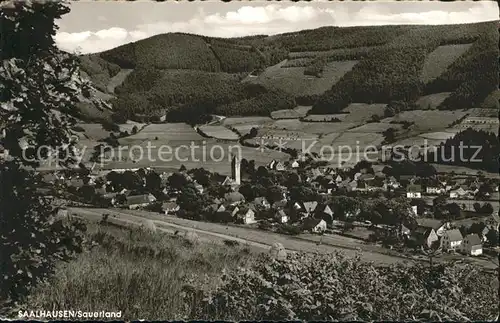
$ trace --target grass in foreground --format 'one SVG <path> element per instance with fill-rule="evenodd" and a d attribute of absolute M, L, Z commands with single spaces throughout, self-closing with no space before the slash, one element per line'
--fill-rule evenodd
<path fill-rule="evenodd" d="M 26 309 L 70 309 L 86 311 L 122 311 L 122 319 L 175 320 L 183 319 L 234 320 L 254 319 L 261 320 L 357 320 L 361 321 L 384 320 L 462 321 L 475 320 L 490 320 L 498 314 L 498 279 L 470 265 L 447 264 L 434 266 L 432 270 L 425 264 L 414 265 L 404 264 L 381 267 L 356 259 L 346 258 L 339 254 L 322 255 L 316 254 L 289 254 L 286 260 L 272 260 L 266 255 L 255 256 L 242 248 L 210 244 L 193 244 L 175 236 L 111 227 L 98 227 L 94 225 L 88 229 L 89 249 L 72 262 L 60 266 L 55 277 L 33 291 L 26 305 Z"/>
<path fill-rule="evenodd" d="M 189 305 L 180 296 L 184 285 L 188 282 L 203 290 L 212 290 L 218 283 L 223 271 L 245 264 L 252 257 L 244 248 L 202 243 L 194 244 L 179 237 L 163 234 L 152 234 L 144 231 L 88 225 L 89 249 L 71 263 L 61 264 L 52 280 L 41 285 L 31 293 L 25 308 L 32 310 L 52 310 L 69 309 L 85 311 L 122 311 L 122 319 L 185 319 L 190 311 Z"/>

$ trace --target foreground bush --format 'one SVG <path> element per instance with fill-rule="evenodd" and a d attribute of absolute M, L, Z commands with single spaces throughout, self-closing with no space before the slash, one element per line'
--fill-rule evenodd
<path fill-rule="evenodd" d="M 387 267 L 379 267 L 354 259 L 348 259 L 341 256 L 304 254 L 293 254 L 283 261 L 272 260 L 264 256 L 250 268 L 242 269 L 238 274 L 225 276 L 223 285 L 211 293 L 195 292 L 193 288 L 185 297 L 191 301 L 197 299 L 201 304 L 192 310 L 191 317 L 207 319 L 228 319 L 237 320 L 250 318 L 260 320 L 404 320 L 486 320 L 496 316 L 498 308 L 498 296 L 492 282 L 496 281 L 494 277 L 480 272 L 473 267 L 452 265 L 430 267 L 421 265 L 412 266 L 403 264 Z"/>

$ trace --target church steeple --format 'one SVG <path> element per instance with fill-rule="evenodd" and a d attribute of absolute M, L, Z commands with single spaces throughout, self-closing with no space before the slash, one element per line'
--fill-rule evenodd
<path fill-rule="evenodd" d="M 232 159 L 231 166 L 231 177 L 235 184 L 240 185 L 241 183 L 241 161 L 238 155 L 236 154 L 234 154 Z"/>

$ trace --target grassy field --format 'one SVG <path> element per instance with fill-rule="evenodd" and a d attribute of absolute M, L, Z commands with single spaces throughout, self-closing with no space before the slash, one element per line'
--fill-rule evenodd
<path fill-rule="evenodd" d="M 249 77 L 243 81 L 250 82 L 263 85 L 270 88 L 277 88 L 288 93 L 298 96 L 313 95 L 322 94 L 333 86 L 340 78 L 354 67 L 358 61 L 349 61 L 331 62 L 326 64 L 323 70 L 322 77 L 309 76 L 304 74 L 305 67 L 282 67 L 287 63 L 287 59 L 278 64 L 268 68 L 261 74 L 257 77 Z"/>
<path fill-rule="evenodd" d="M 432 94 L 420 97 L 416 102 L 416 104 L 420 110 L 436 109 L 448 96 L 450 96 L 451 92 L 444 92 L 440 93 Z"/>
<path fill-rule="evenodd" d="M 457 58 L 463 54 L 469 49 L 472 44 L 458 44 L 454 45 L 448 45 L 440 46 L 428 55 L 424 63 L 420 79 L 423 83 L 427 83 L 433 80 L 441 75 Z"/>
<path fill-rule="evenodd" d="M 382 122 L 389 122 L 393 121 L 400 122 L 406 121 L 415 123 L 412 127 L 415 131 L 425 132 L 429 132 L 437 130 L 441 130 L 447 128 L 450 124 L 466 115 L 468 113 L 465 111 L 447 111 L 425 110 L 415 110 L 413 111 L 405 111 L 399 114 L 394 117 L 388 118 L 383 119 Z"/>
<path fill-rule="evenodd" d="M 199 127 L 200 131 L 201 131 L 206 135 L 217 139 L 228 140 L 238 140 L 238 135 L 224 126 L 216 125 L 205 125 Z"/>
<path fill-rule="evenodd" d="M 128 320 L 137 319 L 159 320 L 168 318 L 179 320 L 188 319 L 191 310 L 188 306 L 196 304 L 185 304 L 180 296 L 185 286 L 190 285 L 211 291 L 218 285 L 222 271 L 234 269 L 239 266 L 246 266 L 253 256 L 239 247 L 227 247 L 208 242 L 193 245 L 180 238 L 165 234 L 152 234 L 148 232 L 89 224 L 86 236 L 93 244 L 75 260 L 58 266 L 55 276 L 34 290 L 25 305 L 25 309 L 51 309 L 55 308 L 74 309 L 85 311 L 122 311 L 122 319 Z"/>
<path fill-rule="evenodd" d="M 371 119 L 372 116 L 375 115 L 383 117 L 386 104 L 377 104 L 356 103 L 352 103 L 342 111 L 350 113 L 342 121 L 348 122 L 363 123 Z"/>
<path fill-rule="evenodd" d="M 301 116 L 298 112 L 293 109 L 287 109 L 283 110 L 280 110 L 271 112 L 271 118 L 274 119 L 296 119 L 301 117 Z"/>

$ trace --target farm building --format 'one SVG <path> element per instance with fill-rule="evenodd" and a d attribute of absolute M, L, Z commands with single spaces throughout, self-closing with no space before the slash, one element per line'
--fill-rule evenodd
<path fill-rule="evenodd" d="M 304 230 L 313 232 L 314 233 L 319 233 L 324 232 L 327 228 L 327 223 L 323 220 L 321 219 L 309 218 L 304 221 L 304 225 L 303 226 Z"/>
<path fill-rule="evenodd" d="M 439 241 L 439 238 L 434 229 L 422 226 L 418 226 L 413 232 L 413 236 L 416 240 L 418 244 L 423 246 L 426 248 L 430 248 L 434 242 Z"/>
<path fill-rule="evenodd" d="M 142 195 L 138 195 L 130 196 L 126 197 L 126 203 L 129 209 L 138 209 L 138 208 L 146 206 L 155 201 L 156 201 L 156 198 L 151 194 L 144 194 Z"/>
<path fill-rule="evenodd" d="M 482 253 L 482 245 L 480 237 L 476 234 L 468 234 L 463 240 L 461 247 L 462 250 L 465 254 L 474 256 L 481 255 Z"/>
<path fill-rule="evenodd" d="M 275 214 L 275 219 L 280 223 L 287 223 L 289 220 L 289 218 L 287 214 L 281 209 L 282 210 L 278 210 Z"/>
<path fill-rule="evenodd" d="M 180 210 L 180 208 L 178 204 L 174 202 L 164 202 L 162 206 L 162 210 L 164 211 L 165 215 L 171 215 Z"/>
<path fill-rule="evenodd" d="M 408 185 L 407 190 L 406 197 L 409 198 L 421 198 L 421 194 L 422 190 L 420 185 Z"/>
<path fill-rule="evenodd" d="M 462 243 L 463 239 L 463 237 L 461 233 L 458 229 L 451 229 L 453 230 L 445 231 L 441 239 L 441 245 L 444 250 L 455 250 L 459 249 Z"/>
<path fill-rule="evenodd" d="M 253 208 L 246 207 L 241 209 L 236 213 L 236 217 L 238 221 L 238 222 L 242 222 L 244 224 L 251 224 L 256 223 L 254 210 L 251 209 Z"/>

